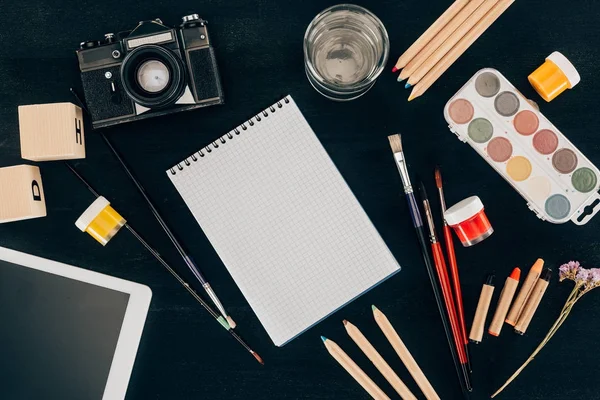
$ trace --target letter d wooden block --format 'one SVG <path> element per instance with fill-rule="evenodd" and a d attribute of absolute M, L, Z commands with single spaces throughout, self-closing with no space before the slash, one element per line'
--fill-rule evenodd
<path fill-rule="evenodd" d="M 40 171 L 37 166 L 23 165 L 0 168 L 0 223 L 2 223 L 46 216 L 46 209 L 45 200 Z"/>

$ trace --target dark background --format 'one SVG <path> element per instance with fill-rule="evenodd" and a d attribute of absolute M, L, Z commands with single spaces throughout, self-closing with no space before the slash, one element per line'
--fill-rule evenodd
<path fill-rule="evenodd" d="M 401 132 L 412 175 L 421 174 L 434 197 L 433 165 L 442 164 L 448 204 L 477 193 L 484 202 L 496 234 L 474 248 L 457 247 L 467 318 L 470 323 L 485 275 L 495 270 L 499 287 L 515 265 L 527 270 L 538 256 L 555 270 L 564 262 L 576 258 L 589 267 L 599 264 L 598 217 L 582 228 L 570 223 L 558 226 L 541 221 L 527 209 L 525 201 L 468 146 L 463 144 L 449 131 L 443 117 L 443 105 L 479 68 L 496 67 L 522 92 L 539 103 L 545 115 L 596 165 L 600 165 L 599 125 L 597 111 L 600 84 L 597 75 L 600 2 L 588 0 L 565 3 L 557 0 L 517 1 L 423 97 L 407 104 L 408 93 L 389 71 L 396 59 L 447 7 L 450 1 L 376 1 L 360 3 L 382 18 L 391 39 L 391 54 L 388 67 L 368 95 L 348 103 L 333 103 L 315 92 L 305 78 L 301 44 L 306 26 L 318 12 L 336 2 L 299 1 L 214 1 L 196 2 L 153 0 L 142 2 L 72 0 L 1 3 L 3 21 L 0 30 L 0 166 L 20 164 L 17 105 L 72 101 L 68 87 L 81 87 L 75 52 L 80 41 L 101 38 L 104 33 L 132 29 L 138 21 L 160 17 L 166 24 L 178 24 L 181 16 L 196 12 L 209 21 L 209 33 L 216 49 L 227 104 L 129 124 L 106 130 L 213 285 L 239 326 L 239 332 L 267 362 L 264 368 L 257 364 L 127 232 L 121 232 L 104 249 L 73 223 L 94 198 L 60 162 L 40 163 L 48 211 L 48 217 L 0 225 L 0 245 L 149 285 L 154 295 L 129 387 L 128 399 L 364 399 L 368 396 L 326 352 L 318 335 L 334 339 L 390 396 L 395 393 L 345 333 L 341 321 L 345 317 L 360 328 L 414 392 L 423 396 L 373 321 L 370 308 L 372 302 L 386 313 L 442 398 L 459 398 L 460 392 L 435 302 L 414 236 L 406 204 L 386 136 Z M 167 168 L 287 94 L 292 95 L 403 268 L 402 272 L 280 349 L 272 343 L 165 174 Z M 600 315 L 600 293 L 592 293 L 578 304 L 563 327 L 541 354 L 501 396 L 507 399 L 600 399 L 596 321 Z M 520 365 L 546 333 L 572 288 L 572 283 L 557 284 L 556 274 L 525 337 L 515 335 L 506 325 L 500 338 L 486 336 L 480 345 L 472 347 L 474 398 L 485 399 Z M 87 159 L 75 162 L 82 174 L 192 283 L 192 278 L 137 193 L 99 137 L 87 127 Z M 527 77 L 554 49 L 563 52 L 578 68 L 583 82 L 547 105 L 527 83 Z"/>

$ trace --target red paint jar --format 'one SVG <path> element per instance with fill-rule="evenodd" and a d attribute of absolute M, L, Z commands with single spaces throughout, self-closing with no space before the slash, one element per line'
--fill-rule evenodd
<path fill-rule="evenodd" d="M 483 204 L 478 196 L 473 196 L 463 200 L 446 210 L 444 217 L 446 221 L 453 229 L 456 234 L 459 238 L 464 247 L 469 247 L 482 241 L 491 235 L 494 231 L 485 213 Z"/>

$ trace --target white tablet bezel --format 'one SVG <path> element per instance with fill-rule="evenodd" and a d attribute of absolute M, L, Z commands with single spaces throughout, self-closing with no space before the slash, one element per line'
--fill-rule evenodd
<path fill-rule="evenodd" d="M 103 399 L 108 400 L 117 400 L 124 399 L 133 367 L 152 295 L 150 288 L 143 285 L 65 264 L 9 249 L 0 247 L 0 259 L 15 264 L 61 276 L 67 278 L 126 293 L 130 295 L 119 337 L 104 390 Z"/>

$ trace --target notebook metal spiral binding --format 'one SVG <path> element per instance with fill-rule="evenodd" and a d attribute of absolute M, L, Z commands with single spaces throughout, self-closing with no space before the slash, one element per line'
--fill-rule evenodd
<path fill-rule="evenodd" d="M 262 121 L 261 113 L 264 118 L 269 117 L 269 112 L 272 114 L 276 112 L 277 108 L 282 109 L 284 104 L 288 104 L 290 101 L 286 95 L 286 97 L 272 105 L 258 114 L 248 120 L 203 148 L 193 154 L 171 168 L 170 167 L 170 172 L 173 176 L 177 174 L 177 170 L 182 171 L 185 166 L 190 166 L 193 162 L 197 162 L 201 158 L 205 157 L 207 153 L 211 153 L 215 149 L 219 148 L 219 141 L 221 145 L 226 144 L 228 138 L 230 140 L 236 136 L 241 134 L 241 132 L 247 130 L 255 125 L 254 119 L 257 123 Z"/>

